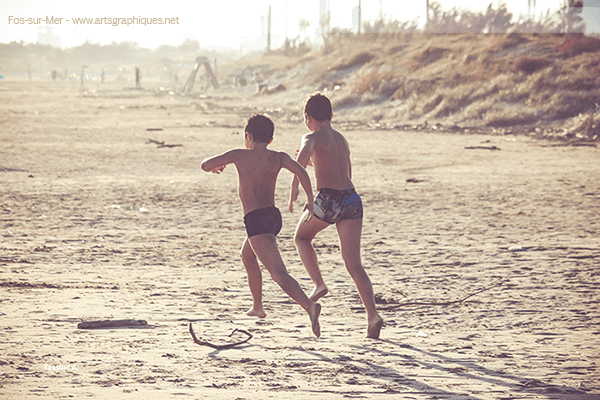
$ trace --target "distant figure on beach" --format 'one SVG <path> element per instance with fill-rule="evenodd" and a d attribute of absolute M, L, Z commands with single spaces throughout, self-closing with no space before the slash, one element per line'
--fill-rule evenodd
<path fill-rule="evenodd" d="M 360 251 L 363 211 L 361 198 L 356 192 L 351 179 L 352 172 L 351 167 L 349 144 L 343 135 L 332 128 L 331 123 L 333 115 L 331 101 L 325 96 L 317 93 L 310 96 L 306 102 L 304 110 L 305 124 L 311 132 L 302 137 L 301 147 L 297 155 L 297 162 L 304 167 L 308 165 L 314 166 L 318 193 L 314 201 L 314 217 L 303 223 L 309 215 L 303 215 L 298 223 L 295 234 L 295 243 L 301 259 L 315 286 L 309 298 L 315 302 L 327 294 L 328 289 L 323 280 L 319 267 L 316 252 L 311 244 L 316 234 L 335 223 L 340 241 L 342 257 L 346 267 L 356 286 L 366 309 L 368 325 L 367 338 L 378 338 L 384 321 L 377 312 L 372 284 L 362 264 Z M 299 197 L 298 180 L 295 176 L 292 181 L 289 205 L 289 211 L 293 213 L 293 204 Z"/>
<path fill-rule="evenodd" d="M 313 210 L 312 188 L 309 176 L 305 169 L 286 153 L 274 151 L 267 148 L 273 138 L 274 124 L 266 115 L 254 114 L 249 118 L 245 127 L 244 149 L 236 148 L 202 161 L 202 169 L 207 172 L 222 173 L 228 164 L 235 164 L 238 174 L 238 190 L 244 214 L 244 222 L 247 234 L 240 253 L 248 278 L 248 282 L 253 299 L 253 306 L 246 314 L 262 318 L 266 316 L 262 303 L 262 275 L 257 259 L 262 263 L 276 283 L 309 314 L 313 333 L 318 337 L 320 333 L 319 317 L 322 306 L 308 298 L 298 283 L 287 271 L 278 249 L 276 237 L 282 226 L 281 214 L 274 204 L 276 182 L 279 171 L 284 168 L 292 172 L 302 185 L 309 199 L 305 207 L 306 219 L 312 218 Z"/>
<path fill-rule="evenodd" d="M 264 90 L 267 89 L 267 85 L 265 84 L 263 80 L 258 73 L 255 73 L 254 78 L 254 80 L 256 84 L 257 89 L 257 93 L 261 94 L 260 93 Z"/>
<path fill-rule="evenodd" d="M 140 70 L 137 66 L 135 69 L 135 75 L 136 89 L 141 89 L 140 76 Z"/>

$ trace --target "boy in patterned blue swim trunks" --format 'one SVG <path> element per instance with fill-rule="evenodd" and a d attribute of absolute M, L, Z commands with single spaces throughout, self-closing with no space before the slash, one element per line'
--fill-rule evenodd
<path fill-rule="evenodd" d="M 304 168 L 285 153 L 267 149 L 273 138 L 274 124 L 267 116 L 255 114 L 249 118 L 245 128 L 245 149 L 233 149 L 219 155 L 206 159 L 202 163 L 202 169 L 207 172 L 222 173 L 227 165 L 233 163 L 236 167 L 238 174 L 239 195 L 245 216 L 244 221 L 248 235 L 243 244 L 240 254 L 247 273 L 249 285 L 253 299 L 253 308 L 246 314 L 262 318 L 266 316 L 262 303 L 262 277 L 258 260 L 262 263 L 276 283 L 309 314 L 312 330 L 316 336 L 320 336 L 319 318 L 321 306 L 308 298 L 298 283 L 287 271 L 278 249 L 275 235 L 281 230 L 281 214 L 274 204 L 275 187 L 278 173 L 283 167 L 293 173 L 299 180 L 309 198 L 305 210 L 309 219 L 313 212 L 312 190 L 309 176 Z"/>
<path fill-rule="evenodd" d="M 363 211 L 361 198 L 354 189 L 342 190 L 338 190 L 325 188 L 320 190 L 314 201 L 314 215 L 319 219 L 330 224 L 335 224 L 345 219 L 356 220 L 363 218 Z"/>
<path fill-rule="evenodd" d="M 317 185 L 319 192 L 314 202 L 314 218 L 306 222 L 299 222 L 295 234 L 295 242 L 302 261 L 315 286 L 310 298 L 315 301 L 327 294 L 328 290 L 321 275 L 316 254 L 311 242 L 318 233 L 334 223 L 339 236 L 343 261 L 358 290 L 367 313 L 367 338 L 379 338 L 383 320 L 377 312 L 372 284 L 361 262 L 360 247 L 363 212 L 361 198 L 356 192 L 351 179 L 352 173 L 349 145 L 344 136 L 332 128 L 331 123 L 333 115 L 331 104 L 326 96 L 317 93 L 309 97 L 304 107 L 305 123 L 311 132 L 303 136 L 301 147 L 297 155 L 297 160 L 304 168 L 308 165 L 314 166 Z M 293 202 L 297 200 L 299 192 L 298 181 L 295 176 L 292 182 L 289 209 L 293 213 Z M 307 216 L 302 216 L 301 221 L 305 220 Z"/>

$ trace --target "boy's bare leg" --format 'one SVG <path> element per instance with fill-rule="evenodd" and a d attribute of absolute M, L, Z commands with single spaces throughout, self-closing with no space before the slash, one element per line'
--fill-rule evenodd
<path fill-rule="evenodd" d="M 361 243 L 362 219 L 357 220 L 342 220 L 336 224 L 337 229 L 340 241 L 342 255 L 346 268 L 354 281 L 367 313 L 368 326 L 367 333 L 367 338 L 379 338 L 380 332 L 383 325 L 383 320 L 377 311 L 372 284 L 362 264 L 361 259 L 360 247 Z"/>
<path fill-rule="evenodd" d="M 300 219 L 295 232 L 295 244 L 303 264 L 315 286 L 309 297 L 312 301 L 317 301 L 328 293 L 328 289 L 323 280 L 319 267 L 316 253 L 312 245 L 312 241 L 317 233 L 331 225 L 314 217 L 307 222 L 305 222 L 307 215 L 307 210 Z"/>
<path fill-rule="evenodd" d="M 262 274 L 255 254 L 247 238 L 246 238 L 241 249 L 240 256 L 246 270 L 249 286 L 253 301 L 253 306 L 247 313 L 248 316 L 255 316 L 261 318 L 265 318 L 266 314 L 263 308 L 262 299 Z"/>
<path fill-rule="evenodd" d="M 262 234 L 260 235 L 252 236 L 249 240 L 254 253 L 269 272 L 273 280 L 295 301 L 309 314 L 313 333 L 318 337 L 320 336 L 320 326 L 318 318 L 322 307 L 308 298 L 296 280 L 290 276 L 286 269 L 278 249 L 275 236 L 271 234 Z"/>

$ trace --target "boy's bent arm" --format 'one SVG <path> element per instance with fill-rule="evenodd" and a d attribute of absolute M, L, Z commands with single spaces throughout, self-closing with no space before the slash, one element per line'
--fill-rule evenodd
<path fill-rule="evenodd" d="M 296 156 L 296 160 L 298 164 L 304 168 L 310 163 L 310 158 L 312 154 L 314 146 L 314 142 L 309 134 L 307 134 L 302 137 L 301 147 Z M 291 191 L 290 195 L 289 208 L 290 212 L 293 212 L 293 202 L 297 200 L 299 193 L 298 186 L 299 180 L 298 175 L 294 174 L 291 184 Z"/>
<path fill-rule="evenodd" d="M 310 158 L 312 154 L 314 147 L 314 141 L 311 135 L 309 134 L 303 136 L 302 140 L 301 147 L 296 157 L 296 161 L 304 168 L 310 163 Z"/>
<path fill-rule="evenodd" d="M 292 181 L 290 189 L 290 196 L 289 200 L 288 209 L 292 214 L 293 212 L 293 203 L 298 199 L 299 193 L 298 183 L 299 183 L 298 177 L 294 174 Z"/>
<path fill-rule="evenodd" d="M 313 214 L 313 206 L 314 200 L 310 178 L 304 167 L 292 159 L 287 154 L 283 153 L 284 155 L 282 162 L 282 167 L 288 170 L 294 174 L 295 188 L 295 199 L 293 194 L 290 196 L 289 211 L 293 213 L 293 201 L 297 200 L 298 194 L 298 181 L 300 182 L 307 196 L 307 204 L 306 208 Z M 292 192 L 294 192 L 294 187 L 292 187 Z"/>
<path fill-rule="evenodd" d="M 226 165 L 235 162 L 236 150 L 230 150 L 226 152 L 216 156 L 210 157 L 204 160 L 201 165 L 202 170 L 207 172 L 220 173 L 225 169 Z"/>

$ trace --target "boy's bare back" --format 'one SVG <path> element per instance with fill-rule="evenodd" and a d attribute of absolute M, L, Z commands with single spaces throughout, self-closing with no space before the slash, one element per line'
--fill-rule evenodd
<path fill-rule="evenodd" d="M 294 162 L 286 153 L 274 151 L 266 148 L 259 149 L 234 149 L 222 154 L 219 158 L 215 160 L 216 164 L 223 163 L 223 165 L 230 163 L 234 163 L 238 172 L 238 190 L 244 213 L 246 214 L 257 209 L 269 207 L 274 205 L 275 187 L 278 174 L 283 167 L 291 171 L 295 169 Z"/>
<path fill-rule="evenodd" d="M 312 158 L 314 167 L 318 190 L 325 188 L 340 190 L 353 189 L 354 186 L 351 180 L 351 169 L 350 152 L 348 142 L 342 134 L 330 127 L 326 127 L 317 131 L 304 135 L 302 142 L 302 148 L 298 157 L 299 161 L 302 157 L 308 157 Z"/>
<path fill-rule="evenodd" d="M 278 174 L 282 167 L 285 157 L 290 158 L 287 154 L 266 149 L 254 150 L 240 149 L 235 164 L 238 171 L 238 187 L 239 195 L 243 208 L 245 214 L 254 210 L 261 208 L 269 207 L 274 205 L 275 186 Z"/>

